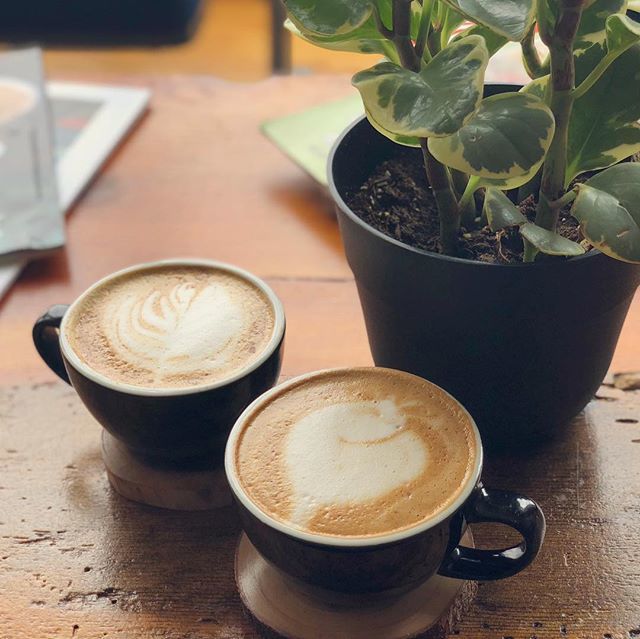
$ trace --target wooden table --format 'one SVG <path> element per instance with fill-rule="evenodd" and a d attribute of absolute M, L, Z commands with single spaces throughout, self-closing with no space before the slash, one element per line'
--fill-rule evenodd
<path fill-rule="evenodd" d="M 252 85 L 234 85 L 206 78 L 149 78 L 154 94 L 151 113 L 112 160 L 69 218 L 67 251 L 30 266 L 0 308 L 0 506 L 0 639 L 77 637 L 160 638 L 253 637 L 253 629 L 241 613 L 231 580 L 231 555 L 238 527 L 232 512 L 213 521 L 211 515 L 166 513 L 124 502 L 109 490 L 98 455 L 98 434 L 75 397 L 42 364 L 31 345 L 30 330 L 33 320 L 50 304 L 71 301 L 94 280 L 128 264 L 172 256 L 202 256 L 236 263 L 267 279 L 285 303 L 288 322 L 284 375 L 330 366 L 367 364 L 371 362 L 353 279 L 344 258 L 330 201 L 324 192 L 257 132 L 260 121 L 349 93 L 347 78 L 279 78 Z M 636 422 L 640 406 L 637 394 L 603 389 L 615 399 L 597 401 L 563 433 L 554 448 L 531 452 L 525 459 L 488 459 L 488 483 L 522 490 L 540 500 L 549 517 L 549 537 L 539 560 L 525 573 L 508 581 L 483 585 L 477 602 L 457 634 L 470 639 L 568 637 L 640 637 L 640 427 Z M 613 370 L 640 369 L 640 298 L 636 298 L 613 363 Z M 226 560 L 212 566 L 212 545 L 224 548 Z M 499 540 L 501 531 L 479 531 L 479 540 Z M 69 417 L 62 423 L 47 422 L 54 410 Z"/>

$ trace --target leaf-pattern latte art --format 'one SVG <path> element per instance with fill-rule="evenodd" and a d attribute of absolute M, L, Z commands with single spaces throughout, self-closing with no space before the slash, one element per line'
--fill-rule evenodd
<path fill-rule="evenodd" d="M 248 320 L 239 303 L 231 297 L 225 287 L 209 284 L 199 288 L 191 283 L 176 284 L 167 294 L 156 290 L 150 291 L 146 297 L 132 294 L 123 297 L 104 314 L 103 332 L 115 354 L 126 363 L 148 370 L 155 376 L 155 381 L 160 381 L 167 376 L 212 371 L 225 365 L 234 354 L 235 337 L 244 330 Z"/>

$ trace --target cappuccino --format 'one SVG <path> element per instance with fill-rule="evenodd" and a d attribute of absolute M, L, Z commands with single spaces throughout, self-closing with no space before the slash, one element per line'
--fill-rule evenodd
<path fill-rule="evenodd" d="M 274 334 L 275 313 L 268 296 L 256 285 L 232 271 L 204 264 L 160 263 L 126 271 L 97 285 L 82 297 L 72 308 L 63 326 L 70 347 L 82 362 L 92 370 L 114 382 L 150 389 L 196 387 L 223 381 L 239 373 L 258 360 L 267 348 Z"/>
<path fill-rule="evenodd" d="M 384 535 L 409 529 L 439 515 L 454 503 L 472 480 L 480 452 L 472 419 L 458 403 L 441 389 L 422 379 L 402 372 L 378 368 L 362 368 L 325 371 L 294 380 L 257 401 L 240 419 L 232 436 L 234 473 L 247 498 L 271 518 L 304 532 L 337 537 L 363 537 Z"/>

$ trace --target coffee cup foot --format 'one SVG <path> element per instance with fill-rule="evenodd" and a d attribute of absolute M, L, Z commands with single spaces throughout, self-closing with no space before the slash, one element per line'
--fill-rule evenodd
<path fill-rule="evenodd" d="M 111 486 L 118 494 L 127 499 L 148 505 L 167 509 L 188 511 L 209 510 L 227 507 L 233 503 L 223 466 L 208 469 L 197 469 L 164 468 L 145 463 L 143 459 L 133 453 L 121 442 L 106 431 L 102 432 L 102 456 Z"/>
<path fill-rule="evenodd" d="M 470 607 L 477 591 L 477 583 L 451 579 L 436 575 L 413 589 L 399 593 L 352 594 L 335 592 L 308 586 L 287 575 L 266 561 L 250 542 L 246 535 L 242 534 L 237 548 L 235 562 L 235 575 L 237 587 L 244 606 L 261 631 L 268 636 L 279 636 L 294 639 L 316 639 L 320 636 L 355 639 L 407 639 L 417 637 L 428 639 L 440 639 L 448 635 Z M 473 546 L 472 534 L 468 530 L 463 540 L 466 546 Z"/>

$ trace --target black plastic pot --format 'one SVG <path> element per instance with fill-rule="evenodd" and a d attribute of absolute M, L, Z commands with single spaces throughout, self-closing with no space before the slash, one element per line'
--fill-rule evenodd
<path fill-rule="evenodd" d="M 438 384 L 460 400 L 476 420 L 486 445 L 509 448 L 521 442 L 548 436 L 580 412 L 592 398 L 608 370 L 627 311 L 640 280 L 640 267 L 611 259 L 595 250 L 577 258 L 510 265 L 488 264 L 431 253 L 409 247 L 385 235 L 363 222 L 345 203 L 346 194 L 358 189 L 380 162 L 409 152 L 421 163 L 421 151 L 398 146 L 375 131 L 364 118 L 350 127 L 337 142 L 329 162 L 329 184 L 335 201 L 347 258 L 356 280 L 373 358 L 376 365 L 410 371 Z M 494 85 L 486 88 L 488 94 L 516 89 L 510 86 Z"/>

